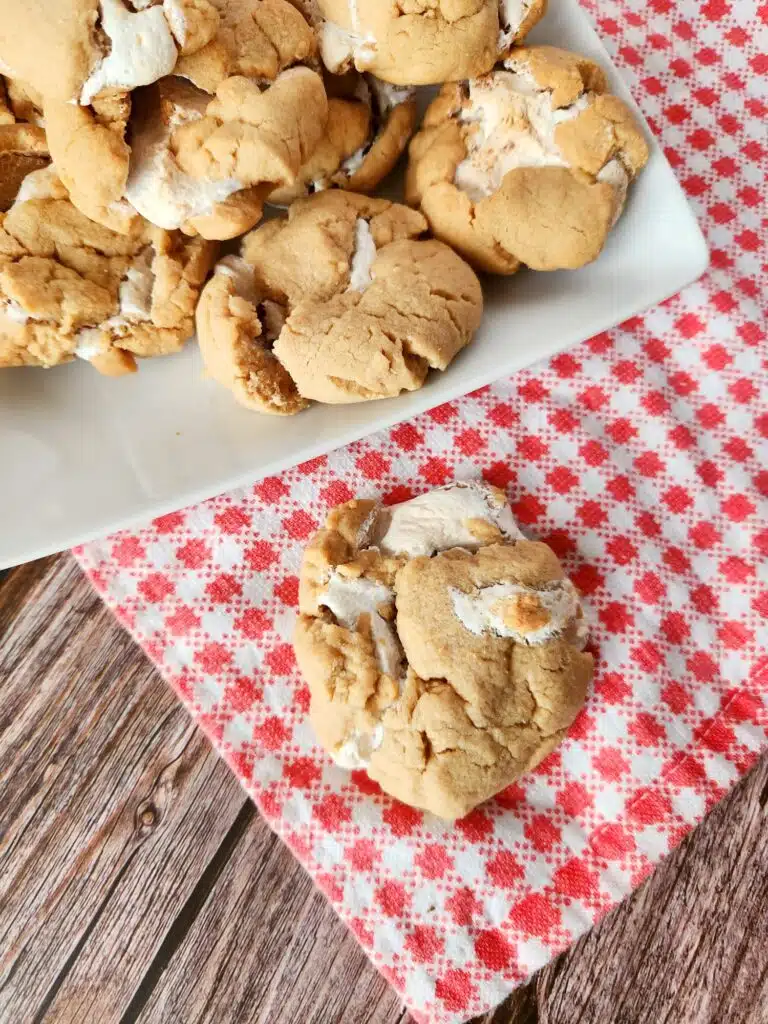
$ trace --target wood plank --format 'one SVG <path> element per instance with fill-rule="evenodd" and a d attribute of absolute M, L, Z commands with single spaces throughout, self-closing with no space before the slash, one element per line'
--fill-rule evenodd
<path fill-rule="evenodd" d="M 536 982 L 534 978 L 527 984 L 522 986 L 513 992 L 510 997 L 494 1010 L 483 1016 L 477 1018 L 469 1024 L 539 1024 L 538 1002 L 536 988 Z M 614 1020 L 604 1022 L 604 1024 L 617 1024 Z M 413 1024 L 409 1019 L 408 1024 Z"/>
<path fill-rule="evenodd" d="M 257 816 L 238 845 L 194 923 L 185 942 L 159 978 L 139 1016 L 138 1024 L 209 1024 L 212 1020 L 219 1024 L 314 1024 L 344 1021 L 357 1024 L 393 1024 L 406 1018 L 396 995 L 368 961 L 359 946 L 289 852 Z"/>
<path fill-rule="evenodd" d="M 0 808 L 0 1019 L 19 1023 L 36 1020 L 107 1024 L 120 1018 L 180 912 L 192 897 L 247 802 L 239 787 L 144 656 L 106 610 L 70 556 L 64 555 L 10 571 L 0 587 L 0 785 L 4 796 Z"/>
<path fill-rule="evenodd" d="M 476 1020 L 475 1024 L 659 1024 L 766 1024 L 768 1016 L 768 753 L 757 766 L 628 900 L 494 1012 Z"/>
<path fill-rule="evenodd" d="M 486 1024 L 596 1024 L 665 1022 L 671 1024 L 754 1024 L 765 1021 L 768 1004 L 768 921 L 763 912 L 768 891 L 768 823 L 760 801 L 768 791 L 768 757 L 660 868 L 644 887 L 566 954 L 482 1020 Z M 379 1024 L 412 1021 L 383 988 L 357 947 L 283 847 L 265 844 L 262 822 L 256 821 L 233 855 L 189 935 L 148 998 L 139 1021 L 144 1024 L 257 1022 L 263 1024 L 330 1024 L 352 1021 Z"/>
<path fill-rule="evenodd" d="M 606 1024 L 613 1021 L 631 1024 L 764 1024 L 768 1018 L 768 788 L 768 754 L 682 844 L 634 896 L 609 915 L 601 924 L 536 978 L 538 1024 Z"/>
<path fill-rule="evenodd" d="M 68 557 L 56 557 L 9 571 L 0 582 L 0 960 L 0 1020 L 108 1024 L 139 1019 L 143 1023 L 404 1024 L 411 1019 L 288 851 L 274 838 L 138 649 L 113 621 Z M 768 1020 L 768 853 L 768 757 L 626 904 L 485 1019 L 485 1024 L 755 1024 Z"/>
<path fill-rule="evenodd" d="M 656 872 L 645 886 L 567 953 L 483 1020 L 487 1024 L 646 1024 L 650 1021 L 668 1024 L 763 1024 L 768 1014 L 768 919 L 763 912 L 768 891 L 768 822 L 762 806 L 768 792 L 768 756 Z M 271 846 L 265 860 L 262 822 L 256 822 L 235 853 L 190 932 L 187 943 L 169 965 L 145 1005 L 139 1024 L 258 1022 L 264 1024 L 404 1023 L 412 1018 L 400 1012 L 393 993 L 387 995 L 363 955 L 283 848 Z"/>

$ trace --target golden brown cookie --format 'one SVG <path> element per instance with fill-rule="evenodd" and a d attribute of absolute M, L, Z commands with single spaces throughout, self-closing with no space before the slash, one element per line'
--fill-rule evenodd
<path fill-rule="evenodd" d="M 300 577 L 300 614 L 293 640 L 299 665 L 311 689 L 311 721 L 323 746 L 342 767 L 363 769 L 392 796 L 445 818 L 461 817 L 535 765 L 560 742 L 584 702 L 593 667 L 592 656 L 583 652 L 587 630 L 578 594 L 549 547 L 523 539 L 501 492 L 480 482 L 451 484 L 389 509 L 367 500 L 354 500 L 334 509 L 306 549 Z"/>
<path fill-rule="evenodd" d="M 137 222 L 129 234 L 119 234 L 87 218 L 73 205 L 51 166 L 27 174 L 9 211 L 0 215 L 0 367 L 31 365 L 48 367 L 80 357 L 105 374 L 116 375 L 136 369 L 135 356 L 146 357 L 177 352 L 193 331 L 193 316 L 200 289 L 215 255 L 212 244 Z"/>
<path fill-rule="evenodd" d="M 95 98 L 90 106 L 83 106 L 59 100 L 44 98 L 43 107 L 47 139 L 57 171 L 75 206 L 88 217 L 113 230 L 123 233 L 130 232 L 139 221 L 137 211 L 124 199 L 131 152 L 125 138 L 131 110 L 131 93 L 116 93 L 110 96 Z"/>
<path fill-rule="evenodd" d="M 27 175 L 48 165 L 50 159 L 44 131 L 41 127 L 26 123 L 8 123 L 0 125 L 0 212 L 7 211 L 16 198 L 22 184 Z"/>
<path fill-rule="evenodd" d="M 413 89 L 393 86 L 373 77 L 352 71 L 342 76 L 326 75 L 325 84 L 328 97 L 328 117 L 324 136 L 300 171 L 295 184 L 272 193 L 270 203 L 286 207 L 296 198 L 334 187 L 365 193 L 372 192 L 391 171 L 404 151 L 416 125 L 417 107 Z"/>
<path fill-rule="evenodd" d="M 118 232 L 130 232 L 138 221 L 136 211 L 125 201 L 124 192 L 129 171 L 130 149 L 126 138 L 133 91 L 152 84 L 173 72 L 179 55 L 205 45 L 218 29 L 218 12 L 208 0 L 163 0 L 162 4 L 141 0 L 131 6 L 122 0 L 52 0 L 43 4 L 11 1 L 17 28 L 0 28 L 0 57 L 7 41 L 18 45 L 18 25 L 26 25 L 35 46 L 26 45 L 19 61 L 22 77 L 43 95 L 43 111 L 51 154 L 73 203 L 89 217 Z M 13 56 L 6 59 L 15 67 Z"/>
<path fill-rule="evenodd" d="M 294 202 L 285 218 L 271 220 L 244 238 L 239 265 L 253 285 L 252 309 L 268 301 L 274 325 L 279 308 L 284 321 L 268 340 L 261 317 L 250 317 L 255 359 L 263 366 L 266 344 L 296 387 L 287 403 L 284 377 L 278 409 L 270 398 L 267 411 L 296 412 L 301 406 L 294 397 L 328 403 L 345 403 L 389 397 L 421 387 L 430 369 L 445 369 L 460 350 L 471 341 L 482 315 L 482 293 L 475 273 L 450 248 L 435 240 L 420 240 L 427 226 L 421 215 L 401 205 L 335 189 Z M 212 376 L 232 389 L 239 401 L 253 408 L 264 407 L 263 388 L 254 386 L 246 397 L 241 381 L 252 374 L 242 354 L 235 356 L 234 345 L 240 346 L 241 329 L 231 323 L 232 302 L 222 320 L 224 282 L 216 279 L 205 288 L 198 318 L 202 352 Z M 212 306 L 220 312 L 216 317 L 208 312 Z M 218 295 L 214 305 L 208 292 Z M 223 364 L 238 369 L 222 371 Z"/>
<path fill-rule="evenodd" d="M 622 210 L 629 184 L 648 160 L 648 148 L 639 125 L 623 102 L 608 93 L 604 72 L 590 60 L 549 46 L 516 49 L 493 73 L 465 83 L 445 85 L 428 110 L 421 129 L 411 142 L 406 185 L 406 199 L 424 212 L 435 235 L 450 243 L 478 269 L 505 274 L 512 273 L 522 264 L 538 270 L 574 269 L 596 259 Z"/>
<path fill-rule="evenodd" d="M 547 0 L 418 0 L 405 4 L 382 3 L 378 0 L 317 0 L 318 18 L 322 57 L 329 70 L 337 74 L 354 67 L 359 71 L 369 71 L 385 81 L 400 85 L 424 85 L 475 77 L 489 71 L 514 43 L 519 43 L 545 12 Z"/>
<path fill-rule="evenodd" d="M 319 140 L 327 118 L 327 103 L 320 75 L 299 66 L 280 73 L 271 86 L 263 91 L 252 79 L 240 77 L 225 78 L 213 99 L 190 83 L 173 76 L 145 90 L 135 102 L 130 169 L 124 195 L 134 209 L 156 225 L 214 239 L 232 238 L 251 228 L 260 219 L 264 200 L 277 183 L 291 183 Z"/>
<path fill-rule="evenodd" d="M 316 37 L 308 22 L 288 0 L 212 0 L 219 17 L 218 30 L 209 43 L 191 55 L 182 56 L 175 68 L 175 74 L 184 77 L 206 92 L 215 93 L 225 79 L 234 76 L 242 76 L 263 82 L 272 82 L 282 71 L 299 64 L 313 65 L 317 51 Z"/>
<path fill-rule="evenodd" d="M 79 0 L 68 6 L 56 0 L 41 14 L 43 44 L 36 55 L 19 61 L 33 86 L 44 91 L 43 109 L 51 155 L 74 204 L 87 216 L 118 232 L 130 233 L 141 216 L 164 228 L 224 240 L 246 231 L 260 219 L 264 196 L 274 187 L 290 185 L 324 134 L 328 105 L 319 75 L 300 64 L 316 63 L 316 39 L 310 26 L 289 0 L 179 0 L 139 0 L 131 5 L 121 0 Z M 16 36 L 0 28 L 0 57 Z M 61 21 L 61 33 L 50 35 L 50 19 Z M 53 61 L 55 72 L 39 66 Z"/>

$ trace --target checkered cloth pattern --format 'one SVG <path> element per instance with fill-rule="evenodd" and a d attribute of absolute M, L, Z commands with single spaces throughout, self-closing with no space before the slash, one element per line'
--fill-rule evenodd
<path fill-rule="evenodd" d="M 768 4 L 751 0 L 599 0 L 590 10 L 671 160 L 708 236 L 713 261 L 707 275 L 676 298 L 539 366 L 275 477 L 77 549 L 77 555 L 101 595 L 157 665 L 276 831 L 288 845 L 419 1020 L 450 1024 L 490 1008 L 591 926 L 639 883 L 750 766 L 766 743 L 768 678 L 764 620 L 768 614 L 768 368 L 765 331 L 768 24 Z M 593 693 L 560 750 L 494 800 L 452 827 L 391 800 L 360 772 L 343 772 L 319 749 L 306 718 L 309 696 L 290 648 L 302 547 L 329 508 L 358 494 L 399 501 L 448 480 L 481 476 L 507 490 L 519 522 L 528 535 L 550 543 L 585 597 L 598 667 Z"/>

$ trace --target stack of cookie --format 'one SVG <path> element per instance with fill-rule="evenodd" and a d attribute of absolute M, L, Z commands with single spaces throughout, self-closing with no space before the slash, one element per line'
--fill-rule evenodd
<path fill-rule="evenodd" d="M 476 333 L 482 314 L 482 292 L 476 273 L 576 268 L 596 258 L 623 207 L 628 186 L 647 159 L 647 144 L 626 106 L 608 93 L 604 74 L 592 61 L 554 48 L 519 45 L 544 14 L 545 0 L 433 0 L 401 6 L 361 0 L 6 0 L 0 43 L 0 366 L 51 366 L 80 357 L 107 375 L 133 371 L 137 358 L 176 352 L 193 333 L 195 320 L 206 369 L 243 405 L 261 412 L 295 414 L 313 401 L 336 403 L 388 397 L 422 386 L 430 369 L 443 370 Z M 403 205 L 371 197 L 411 141 Z M 440 85 L 417 132 L 416 87 Z M 237 252 L 223 257 L 206 285 L 221 243 L 247 233 Z"/>

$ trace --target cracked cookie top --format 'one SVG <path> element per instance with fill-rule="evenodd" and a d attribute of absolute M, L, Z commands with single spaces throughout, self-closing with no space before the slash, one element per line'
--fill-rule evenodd
<path fill-rule="evenodd" d="M 559 743 L 584 702 L 593 667 L 592 656 L 583 652 L 587 630 L 578 594 L 549 547 L 523 538 L 501 491 L 479 482 L 451 484 L 387 509 L 370 500 L 354 500 L 333 510 L 305 550 L 300 581 L 300 614 L 294 637 L 297 659 L 311 690 L 311 720 L 321 743 L 341 767 L 363 769 L 392 796 L 448 819 L 460 817 L 534 766 Z"/>
<path fill-rule="evenodd" d="M 296 198 L 334 187 L 360 192 L 369 193 L 391 172 L 413 133 L 417 118 L 417 108 L 414 89 L 393 86 L 372 76 L 351 71 L 341 76 L 325 75 L 325 85 L 328 96 L 328 119 L 323 137 L 310 158 L 301 169 L 295 183 L 270 195 L 270 203 L 286 207 Z"/>
<path fill-rule="evenodd" d="M 0 30 L 0 59 L 8 76 L 28 83 L 48 99 L 89 106 L 95 98 L 129 92 L 172 73 L 179 57 L 196 52 L 216 36 L 220 21 L 217 7 L 207 0 L 37 0 L 6 0 Z"/>
<path fill-rule="evenodd" d="M 261 217 L 264 201 L 277 183 L 291 183 L 321 138 L 327 115 L 327 101 L 320 76 L 307 68 L 297 67 L 281 72 L 267 90 L 254 80 L 239 75 L 225 79 L 218 87 L 214 98 L 182 79 L 172 76 L 143 91 L 135 103 L 130 170 L 125 186 L 125 197 L 145 218 L 160 226 L 214 239 L 230 239 L 250 229 Z"/>
<path fill-rule="evenodd" d="M 73 203 L 90 218 L 118 232 L 129 233 L 140 215 L 161 227 L 215 239 L 229 238 L 248 230 L 260 219 L 264 195 L 276 186 L 290 185 L 324 133 L 328 105 L 319 75 L 301 64 L 317 64 L 315 32 L 289 0 L 80 0 L 73 5 L 54 0 L 40 13 L 42 45 L 31 54 L 24 51 L 13 70 L 44 94 L 43 111 L 52 157 Z M 14 33 L 0 26 L 0 57 L 11 52 Z M 49 39 L 52 19 L 62 30 Z"/>
<path fill-rule="evenodd" d="M 117 375 L 136 370 L 135 357 L 157 356 L 177 351 L 193 331 L 193 318 L 199 292 L 214 257 L 212 244 L 137 222 L 129 234 L 119 234 L 85 217 L 71 202 L 52 165 L 27 173 L 8 212 L 0 214 L 0 367 L 31 365 L 49 367 L 80 357 L 104 374 Z"/>
<path fill-rule="evenodd" d="M 406 3 L 382 3 L 378 0 L 316 0 L 322 57 L 327 68 L 336 74 L 354 67 L 360 71 L 369 71 L 386 81 L 399 85 L 426 85 L 473 77 L 486 73 L 513 44 L 519 43 L 545 13 L 546 0 L 416 0 Z"/>
<path fill-rule="evenodd" d="M 537 270 L 574 269 L 597 258 L 624 205 L 629 184 L 648 160 L 648 146 L 629 108 L 608 92 L 604 72 L 590 60 L 550 46 L 515 49 L 494 72 L 468 82 L 445 85 L 428 110 L 421 129 L 411 142 L 406 185 L 407 200 L 423 210 L 435 235 L 449 242 L 477 268 L 495 273 L 513 273 L 522 264 Z"/>
<path fill-rule="evenodd" d="M 197 320 L 201 351 L 210 375 L 231 389 L 240 403 L 266 412 L 296 412 L 310 400 L 340 404 L 389 397 L 421 387 L 430 369 L 445 369 L 459 350 L 471 340 L 482 316 L 482 296 L 479 282 L 470 267 L 447 246 L 435 240 L 420 240 L 427 226 L 422 215 L 399 204 L 332 189 L 292 203 L 287 216 L 267 222 L 244 238 L 236 276 L 228 260 L 203 291 Z"/>
<path fill-rule="evenodd" d="M 206 45 L 179 59 L 174 73 L 189 80 L 205 92 L 214 93 L 225 79 L 234 76 L 243 76 L 264 83 L 273 81 L 280 72 L 299 64 L 314 64 L 317 54 L 317 43 L 315 33 L 303 15 L 287 0 L 211 0 L 218 15 L 218 31 Z"/>

